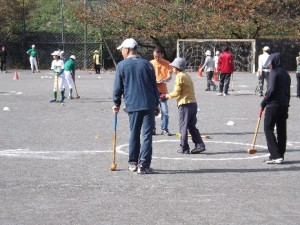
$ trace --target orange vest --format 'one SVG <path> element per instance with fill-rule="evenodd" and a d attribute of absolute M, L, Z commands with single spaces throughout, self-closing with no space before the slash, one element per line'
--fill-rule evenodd
<path fill-rule="evenodd" d="M 168 72 L 171 71 L 172 71 L 172 67 L 168 64 L 170 64 L 170 62 L 164 59 L 162 59 L 162 62 L 157 62 L 159 61 L 155 60 L 156 59 L 150 61 L 152 64 L 154 68 L 156 77 L 156 81 L 158 81 L 162 79 L 166 79 L 168 76 Z M 166 83 L 157 83 L 157 85 L 159 92 L 164 94 L 168 93 L 168 91 Z"/>

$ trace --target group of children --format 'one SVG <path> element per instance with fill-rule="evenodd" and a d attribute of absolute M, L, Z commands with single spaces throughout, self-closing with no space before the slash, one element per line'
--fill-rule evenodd
<path fill-rule="evenodd" d="M 73 94 L 73 90 L 75 79 L 75 73 L 76 63 L 75 65 L 76 57 L 73 55 L 71 55 L 65 64 L 64 62 L 60 57 L 60 51 L 56 51 L 51 54 L 53 56 L 53 60 L 51 65 L 51 69 L 55 75 L 54 86 L 53 90 L 54 98 L 49 102 L 64 102 L 65 96 L 65 84 L 66 82 L 69 88 L 69 92 L 68 99 L 74 99 L 72 95 Z M 60 92 L 60 100 L 58 97 L 58 89 Z"/>

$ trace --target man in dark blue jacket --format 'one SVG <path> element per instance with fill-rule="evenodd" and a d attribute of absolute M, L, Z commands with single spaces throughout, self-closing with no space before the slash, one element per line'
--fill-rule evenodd
<path fill-rule="evenodd" d="M 124 60 L 118 63 L 116 70 L 116 74 L 114 82 L 113 100 L 115 105 L 113 107 L 113 113 L 117 114 L 120 108 L 122 95 L 123 95 L 125 104 L 129 117 L 130 128 L 129 151 L 129 170 L 133 172 L 137 171 L 138 174 L 142 174 L 153 173 L 153 169 L 150 167 L 152 158 L 152 134 L 155 124 L 155 114 L 159 114 L 159 93 L 157 88 L 154 68 L 149 61 L 141 58 L 137 53 L 137 43 L 134 39 L 130 38 L 123 41 L 123 43 L 116 49 L 121 50 Z M 142 131 L 142 140 L 139 139 Z"/>
<path fill-rule="evenodd" d="M 262 109 L 266 108 L 265 115 L 264 124 L 264 128 L 268 149 L 270 153 L 270 158 L 265 162 L 268 164 L 280 164 L 284 162 L 284 155 L 286 150 L 287 132 L 287 128 L 288 110 L 290 99 L 290 89 L 291 81 L 290 76 L 286 70 L 282 66 L 282 59 L 280 53 L 275 53 L 270 55 L 265 65 L 270 67 L 270 72 L 268 81 L 267 90 L 265 97 L 261 103 Z M 277 138 L 275 137 L 274 132 L 274 128 L 276 124 L 277 132 Z"/>

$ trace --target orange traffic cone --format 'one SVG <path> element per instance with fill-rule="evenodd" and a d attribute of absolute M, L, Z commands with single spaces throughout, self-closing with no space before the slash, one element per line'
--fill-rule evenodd
<path fill-rule="evenodd" d="M 214 69 L 213 79 L 214 81 L 218 81 L 218 77 L 216 69 Z"/>
<path fill-rule="evenodd" d="M 16 71 L 13 79 L 15 80 L 19 80 L 18 72 Z"/>
<path fill-rule="evenodd" d="M 199 64 L 198 71 L 198 76 L 202 77 L 203 76 L 201 68 L 203 67 L 200 65 Z"/>

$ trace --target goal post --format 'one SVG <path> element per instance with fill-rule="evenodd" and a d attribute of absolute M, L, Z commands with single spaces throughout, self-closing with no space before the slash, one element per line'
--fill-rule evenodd
<path fill-rule="evenodd" d="M 225 44 L 229 46 L 231 52 L 234 56 L 235 71 L 244 72 L 250 72 L 255 73 L 255 67 L 256 45 L 256 39 L 177 39 L 177 57 L 181 57 L 186 59 L 187 63 L 187 69 L 192 71 L 196 71 L 199 65 L 203 65 L 205 58 L 204 53 L 208 50 L 212 51 L 212 56 L 214 56 L 216 51 L 222 52 L 222 48 Z"/>

